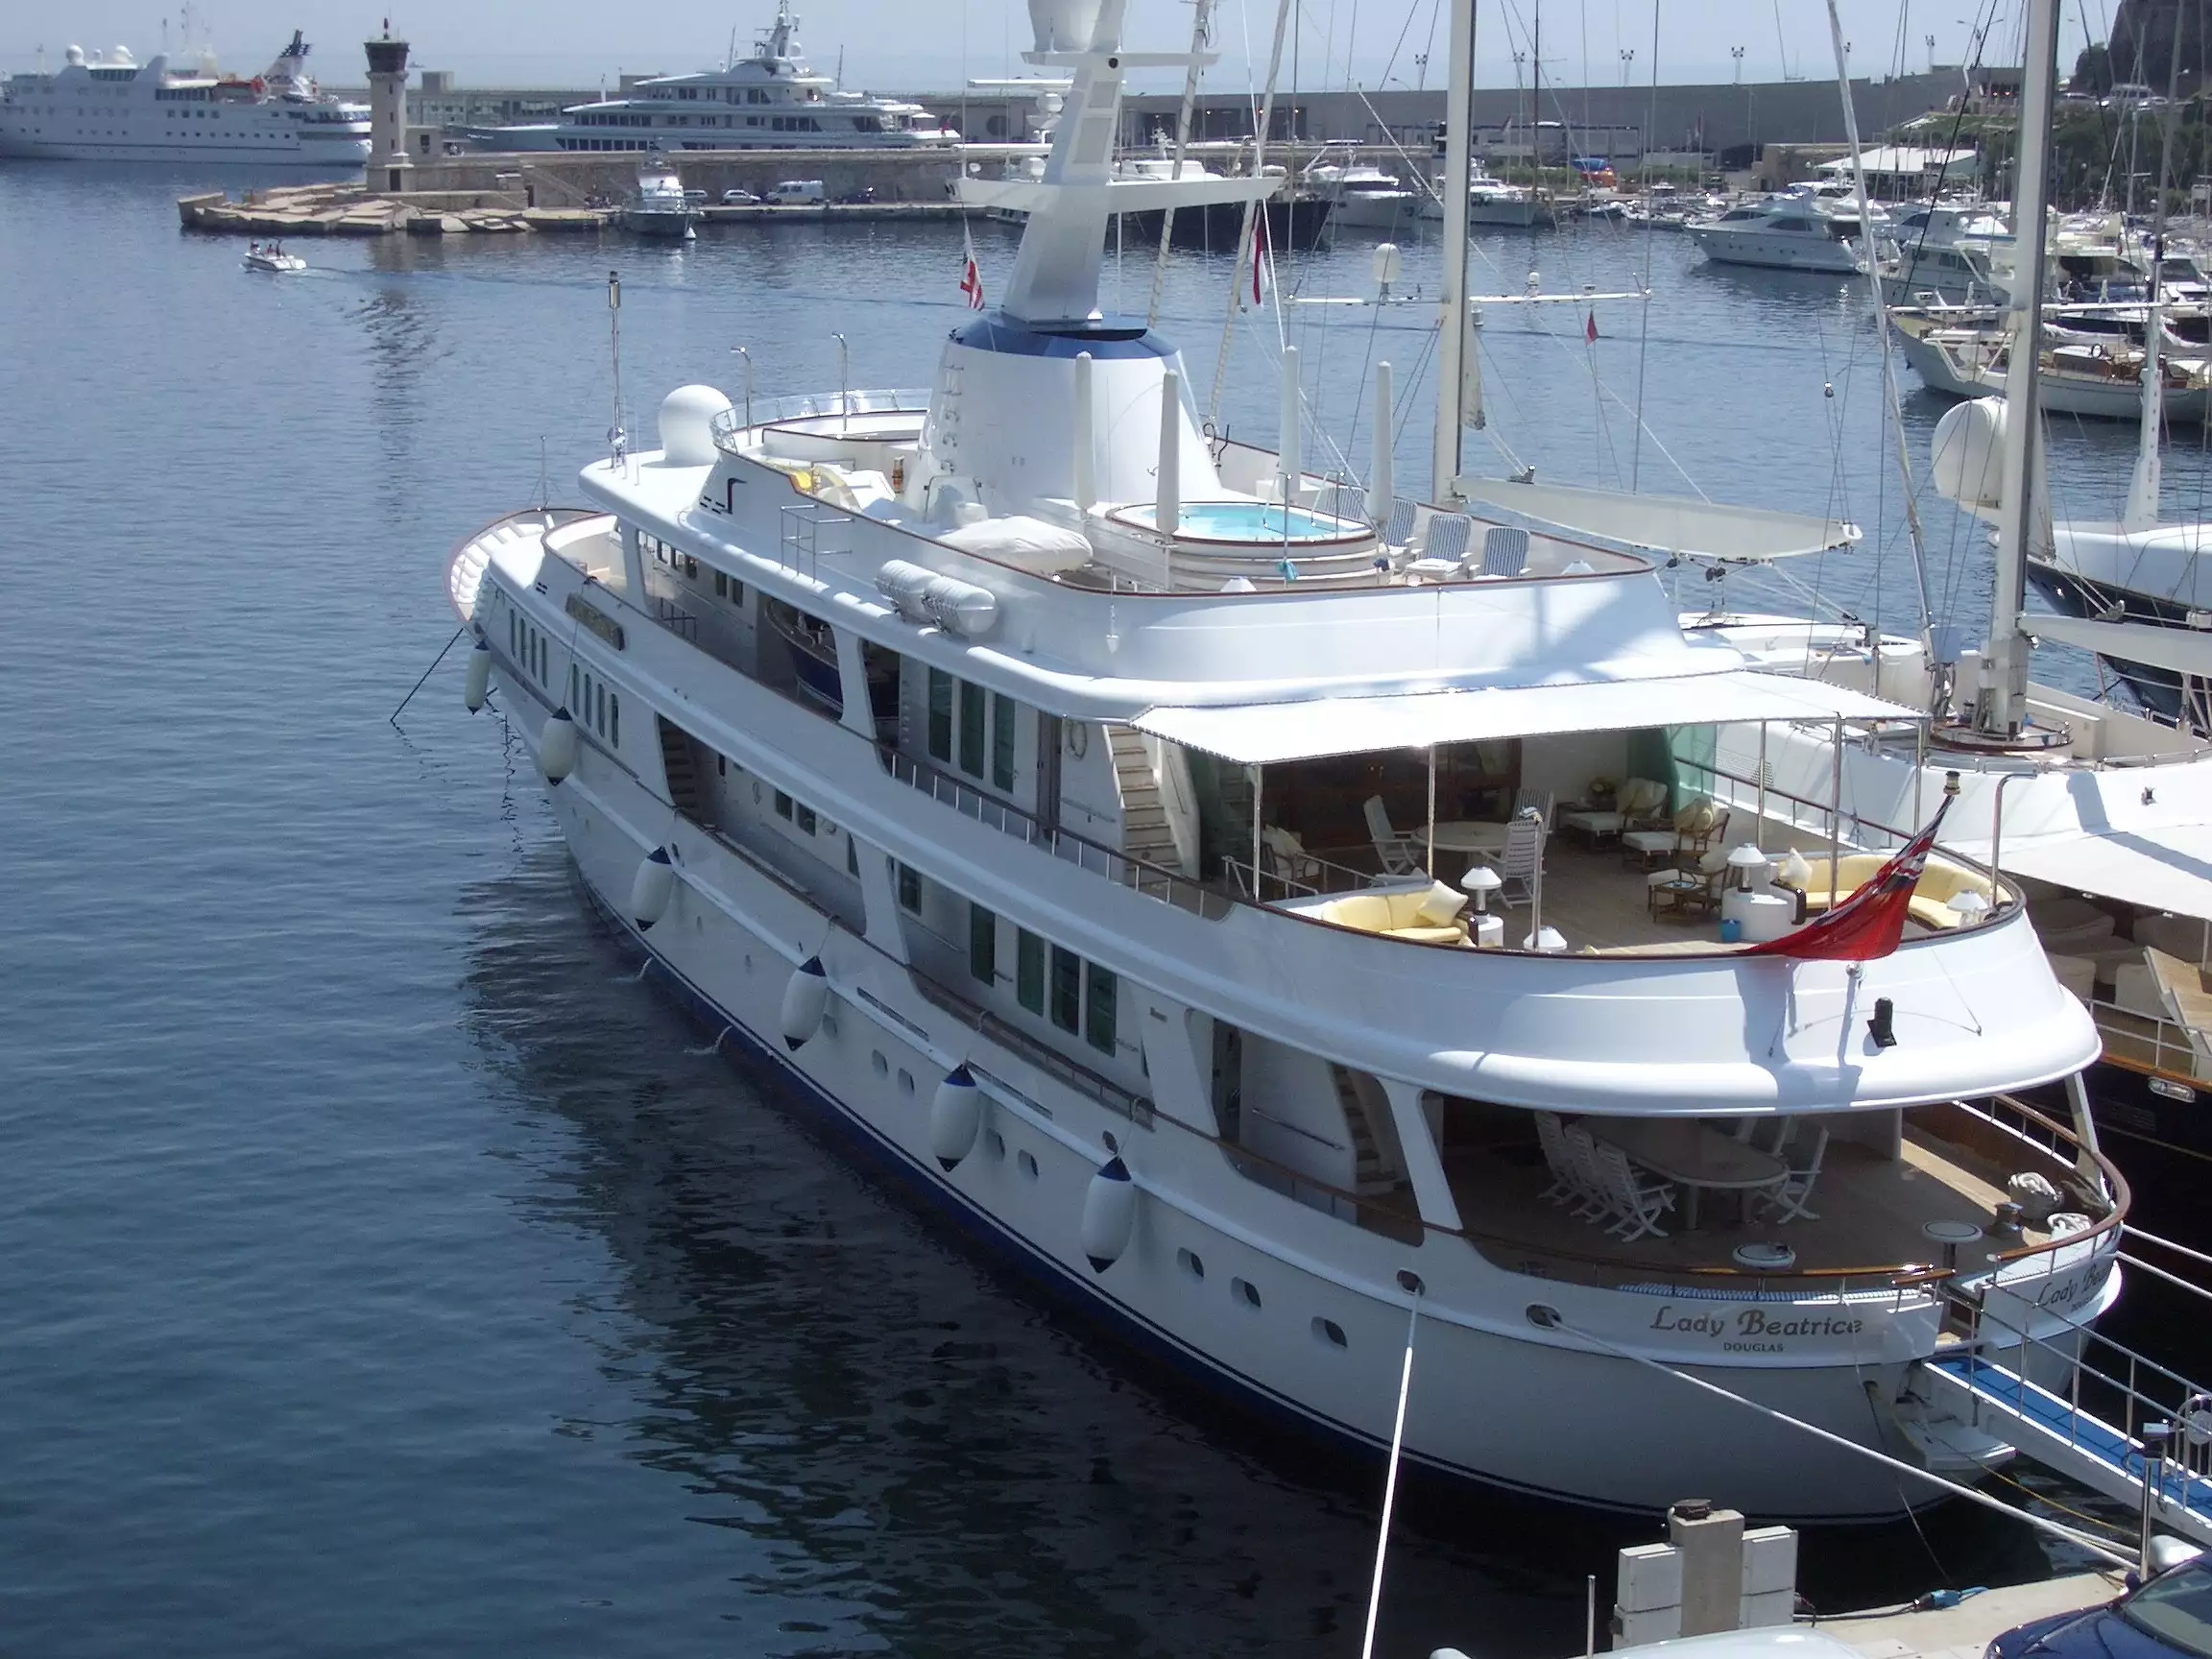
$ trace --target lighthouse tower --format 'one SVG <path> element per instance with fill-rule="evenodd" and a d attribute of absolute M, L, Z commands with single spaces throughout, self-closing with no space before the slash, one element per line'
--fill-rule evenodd
<path fill-rule="evenodd" d="M 365 179 L 372 189 L 397 193 L 405 188 L 405 175 L 412 169 L 405 146 L 408 41 L 391 37 L 389 19 L 385 18 L 382 37 L 365 42 L 369 67 L 372 137 L 370 155 L 365 169 Z"/>

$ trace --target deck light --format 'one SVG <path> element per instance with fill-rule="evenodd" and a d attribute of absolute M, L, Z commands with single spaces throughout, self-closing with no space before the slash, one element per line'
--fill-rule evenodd
<path fill-rule="evenodd" d="M 1893 1027 L 1893 1002 L 1889 998 L 1876 998 L 1873 1015 L 1868 1022 L 1869 1037 L 1876 1047 L 1885 1049 L 1895 1046 L 1897 1041 Z"/>

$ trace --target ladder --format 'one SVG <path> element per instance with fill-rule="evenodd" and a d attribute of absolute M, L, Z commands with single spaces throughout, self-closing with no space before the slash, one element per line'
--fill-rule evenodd
<path fill-rule="evenodd" d="M 1355 1191 L 1363 1197 L 1395 1191 L 1401 1184 L 1386 1166 L 1366 1113 L 1365 1107 L 1352 1070 L 1340 1064 L 1331 1063 L 1332 1079 L 1344 1115 L 1348 1136 L 1355 1153 Z"/>

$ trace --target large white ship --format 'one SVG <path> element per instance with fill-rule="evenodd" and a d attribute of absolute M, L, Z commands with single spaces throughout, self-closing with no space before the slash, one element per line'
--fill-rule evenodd
<path fill-rule="evenodd" d="M 262 75 L 247 81 L 221 74 L 207 57 L 191 69 L 174 68 L 164 54 L 140 66 L 124 47 L 90 57 L 72 44 L 60 72 L 14 75 L 0 91 L 0 156 L 84 160 L 166 161 L 181 159 L 298 165 L 339 171 L 363 165 L 370 150 L 370 110 L 323 93 L 305 66 L 309 48 L 299 33 Z"/>
<path fill-rule="evenodd" d="M 1834 960 L 1766 883 L 1767 855 L 1834 858 L 1833 832 L 1716 815 L 1689 787 L 1721 726 L 1916 716 L 1853 688 L 1766 672 L 1722 640 L 1683 634 L 1651 561 L 1393 492 L 1387 373 L 1367 494 L 1309 473 L 1295 395 L 1274 452 L 1203 432 L 1173 344 L 1099 311 L 1099 263 L 1111 214 L 1258 198 L 1273 179 L 1116 179 L 1110 150 L 1124 70 L 1189 60 L 1122 51 L 1121 0 L 1032 0 L 1036 62 L 1073 81 L 1043 176 L 963 187 L 1029 218 L 1002 304 L 951 333 L 930 388 L 754 397 L 683 386 L 661 404 L 658 445 L 584 468 L 585 509 L 515 514 L 455 549 L 447 589 L 474 637 L 467 696 L 493 700 L 534 750 L 586 892 L 671 993 L 968 1232 L 1134 1339 L 1268 1415 L 1366 1449 L 1389 1445 L 1408 1334 L 1417 1347 L 1404 1455 L 1451 1476 L 1616 1508 L 1656 1510 L 1690 1490 L 1766 1515 L 1854 1521 L 1892 1516 L 2012 1454 L 1946 1405 L 1945 1364 L 2062 1371 L 2083 1327 L 2116 1297 L 2125 1187 L 2074 1125 L 2030 1112 L 2011 1092 L 2075 1077 L 2098 1053 L 2087 1013 L 2056 983 L 2017 895 L 1982 866 L 1943 856 L 1873 881 L 1893 946 Z M 2057 1213 L 2024 1222 L 2007 1180 L 2029 1171 L 2050 1184 Z M 1463 334 L 1445 329 L 1438 382 L 1456 400 Z M 1463 189 L 1447 189 L 1447 247 L 1466 248 Z M 1443 315 L 1463 312 L 1464 260 L 1448 265 Z M 1453 61 L 1467 61 L 1471 6 L 1453 8 Z"/>
<path fill-rule="evenodd" d="M 637 84 L 628 95 L 567 108 L 559 121 L 493 128 L 475 135 L 484 146 L 504 151 L 591 151 L 900 148 L 957 142 L 960 134 L 918 104 L 841 89 L 833 77 L 817 74 L 805 60 L 788 0 L 780 0 L 776 20 L 750 59 L 733 60 L 720 69 L 647 79 Z"/>

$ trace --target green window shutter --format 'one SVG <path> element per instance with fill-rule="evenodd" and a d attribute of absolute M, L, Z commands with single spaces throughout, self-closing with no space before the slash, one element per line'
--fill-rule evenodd
<path fill-rule="evenodd" d="M 997 946 L 997 917 L 979 904 L 971 903 L 970 927 L 970 968 L 972 976 L 987 986 L 995 981 Z"/>
<path fill-rule="evenodd" d="M 975 777 L 983 776 L 985 769 L 985 724 L 987 694 L 984 689 L 963 681 L 959 686 L 959 740 L 958 764 L 962 771 Z"/>
<path fill-rule="evenodd" d="M 1011 792 L 1015 780 L 1015 736 L 1017 705 L 1011 697 L 994 693 L 992 699 L 992 783 L 998 790 Z"/>
<path fill-rule="evenodd" d="M 1040 937 L 1025 930 L 1017 930 L 1017 997 L 1021 1006 L 1033 1013 L 1043 1015 L 1045 1004 L 1044 943 Z"/>
<path fill-rule="evenodd" d="M 1080 1031 L 1082 959 L 1073 952 L 1054 944 L 1050 953 L 1050 1018 L 1055 1025 L 1071 1034 Z"/>
<path fill-rule="evenodd" d="M 940 669 L 930 668 L 927 672 L 927 752 L 931 758 L 950 762 L 952 757 L 953 702 L 953 681 L 950 675 Z"/>
<path fill-rule="evenodd" d="M 1113 1054 L 1116 1044 L 1116 1020 L 1118 1005 L 1118 974 L 1094 964 L 1088 964 L 1085 993 L 1085 1037 L 1090 1046 L 1105 1054 Z"/>

